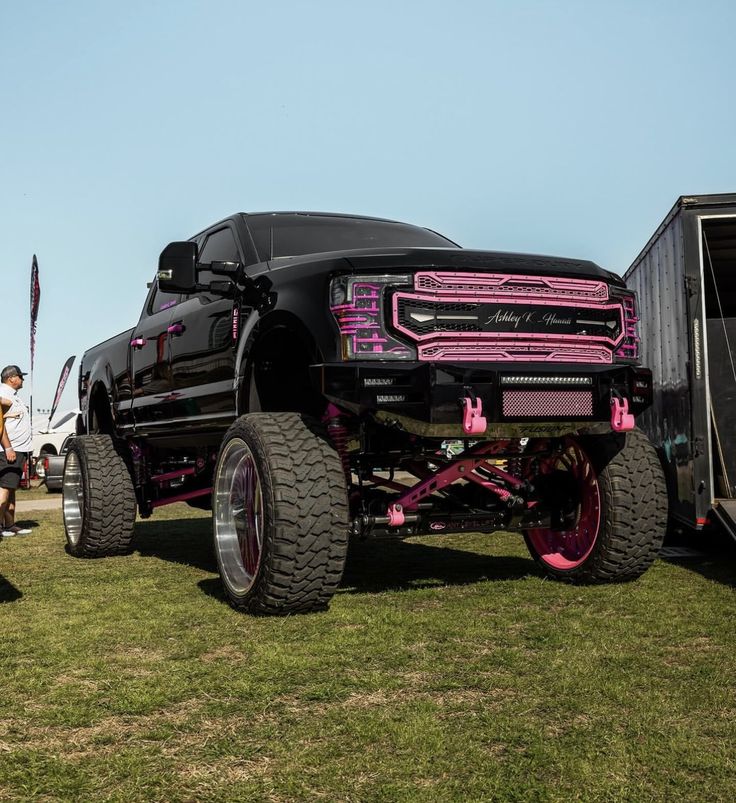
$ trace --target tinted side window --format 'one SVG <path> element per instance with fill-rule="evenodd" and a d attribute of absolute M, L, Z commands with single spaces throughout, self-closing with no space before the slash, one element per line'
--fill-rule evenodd
<path fill-rule="evenodd" d="M 223 228 L 204 236 L 196 238 L 199 248 L 199 254 L 198 259 L 199 263 L 209 263 L 215 261 L 241 261 L 241 259 L 233 232 L 230 228 Z M 198 282 L 203 285 L 207 285 L 212 281 L 222 281 L 224 277 L 214 275 L 210 270 L 200 270 L 198 274 Z M 215 300 L 218 296 L 212 296 L 206 291 L 202 291 L 196 294 L 202 301 L 207 302 Z"/>
<path fill-rule="evenodd" d="M 151 300 L 148 309 L 148 314 L 151 315 L 174 306 L 179 302 L 179 294 L 166 293 L 160 290 L 157 281 L 152 291 Z"/>
<path fill-rule="evenodd" d="M 231 228 L 224 228 L 212 233 L 208 236 L 200 253 L 199 260 L 203 263 L 209 263 L 215 261 L 223 261 L 236 262 L 240 261 L 239 251 Z M 204 270 L 200 274 L 199 282 L 206 283 L 223 278 L 215 276 L 209 271 Z"/>

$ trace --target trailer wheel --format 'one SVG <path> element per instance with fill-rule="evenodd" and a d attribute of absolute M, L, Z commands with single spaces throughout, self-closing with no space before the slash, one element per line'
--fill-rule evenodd
<path fill-rule="evenodd" d="M 225 435 L 215 469 L 213 493 L 213 524 L 215 553 L 226 595 L 233 608 L 256 614 L 287 614 L 325 609 L 338 586 L 344 569 L 348 540 L 348 510 L 345 477 L 339 457 L 314 422 L 295 413 L 249 413 L 237 419 Z"/>
<path fill-rule="evenodd" d="M 121 446 L 108 435 L 85 435 L 75 437 L 70 444 L 65 461 L 62 485 L 63 516 L 69 553 L 77 557 L 93 558 L 123 554 L 129 551 L 133 535 L 136 511 L 136 499 L 130 472 Z"/>
<path fill-rule="evenodd" d="M 532 556 L 551 577 L 585 583 L 627 581 L 637 578 L 652 564 L 663 542 L 667 524 L 668 500 L 662 468 L 653 446 L 638 429 L 627 433 L 566 440 L 561 452 L 541 466 L 541 484 L 548 480 L 557 501 L 556 527 L 548 529 L 532 529 L 525 532 L 525 540 Z"/>

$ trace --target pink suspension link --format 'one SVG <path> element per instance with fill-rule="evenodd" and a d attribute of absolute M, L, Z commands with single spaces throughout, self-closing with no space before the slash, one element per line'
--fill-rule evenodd
<path fill-rule="evenodd" d="M 505 480 L 509 480 L 515 488 L 522 486 L 522 482 L 488 463 L 488 458 L 496 448 L 496 444 L 484 443 L 474 450 L 472 457 L 457 460 L 427 477 L 405 493 L 389 506 L 386 513 L 389 526 L 402 526 L 405 522 L 405 509 L 413 510 L 422 499 L 462 478 L 476 483 L 505 501 L 511 496 L 510 492 L 491 481 L 474 473 L 477 468 L 481 467 Z"/>

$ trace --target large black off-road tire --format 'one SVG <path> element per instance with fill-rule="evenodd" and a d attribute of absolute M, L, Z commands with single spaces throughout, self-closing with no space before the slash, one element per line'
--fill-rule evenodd
<path fill-rule="evenodd" d="M 213 518 L 214 544 L 219 570 L 228 600 L 237 609 L 256 614 L 287 614 L 325 609 L 340 583 L 346 558 L 348 541 L 348 506 L 344 471 L 338 455 L 315 423 L 296 413 L 249 413 L 236 420 L 224 437 L 215 470 L 213 493 Z"/>
<path fill-rule="evenodd" d="M 528 530 L 525 534 L 526 543 L 534 559 L 552 577 L 584 583 L 628 581 L 638 577 L 649 568 L 659 551 L 666 532 L 668 509 L 667 491 L 661 464 L 653 446 L 638 429 L 631 432 L 567 440 L 563 452 L 543 465 L 539 483 L 543 487 L 545 474 L 560 505 L 557 528 Z"/>
<path fill-rule="evenodd" d="M 70 444 L 65 461 L 62 487 L 63 499 L 63 516 L 69 553 L 77 557 L 93 558 L 124 554 L 130 551 L 136 513 L 136 499 L 131 476 L 122 447 L 110 437 L 110 435 L 77 435 Z"/>

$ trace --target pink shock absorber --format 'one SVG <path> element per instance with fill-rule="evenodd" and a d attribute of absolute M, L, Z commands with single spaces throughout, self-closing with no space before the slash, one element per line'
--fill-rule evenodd
<path fill-rule="evenodd" d="M 336 405 L 329 403 L 323 419 L 326 422 L 328 434 L 339 455 L 348 486 L 349 487 L 351 483 L 351 474 L 349 456 L 347 448 L 348 434 L 347 428 L 344 423 L 344 416 L 342 412 Z"/>

